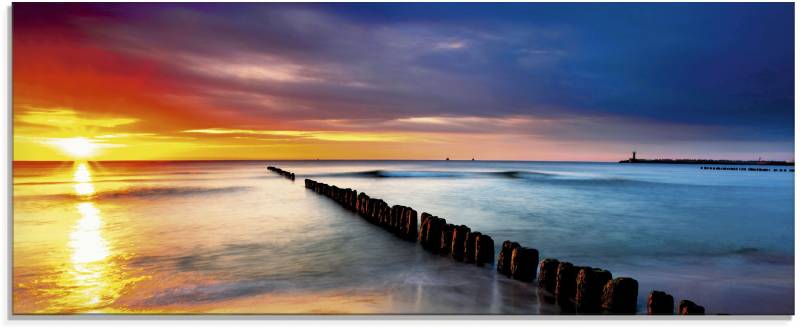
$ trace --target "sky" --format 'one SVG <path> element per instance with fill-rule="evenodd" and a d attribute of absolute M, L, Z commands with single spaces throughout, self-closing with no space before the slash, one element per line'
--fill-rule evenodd
<path fill-rule="evenodd" d="M 794 160 L 794 16 L 792 3 L 679 3 L 623 4 L 547 3 L 483 4 L 474 3 L 228 4 L 198 3 L 103 4 L 13 3 L 13 160 L 162 160 L 185 159 L 433 159 L 614 161 L 628 158 L 634 149 L 640 158 L 696 158 Z"/>

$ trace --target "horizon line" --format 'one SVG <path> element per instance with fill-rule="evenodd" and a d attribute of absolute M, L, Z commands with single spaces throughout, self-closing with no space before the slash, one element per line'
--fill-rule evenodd
<path fill-rule="evenodd" d="M 144 159 L 92 160 L 73 159 L 75 160 L 11 160 L 10 163 L 21 162 L 36 162 L 40 163 L 55 162 L 191 162 L 232 161 L 296 161 L 311 162 L 320 161 L 333 162 L 356 161 L 416 161 L 437 162 L 441 161 L 472 162 L 478 161 L 485 162 L 542 162 L 565 163 L 620 163 L 625 160 L 604 161 L 582 160 L 530 160 L 498 159 L 476 160 L 468 159 L 451 159 L 447 160 L 441 159 L 150 159 L 152 160 Z M 658 159 L 639 159 L 642 160 L 698 160 L 721 161 L 729 161 L 733 162 L 740 161 L 759 161 L 757 160 L 716 159 L 664 158 Z M 789 164 L 795 163 L 795 160 L 760 160 L 766 162 L 783 162 Z"/>
<path fill-rule="evenodd" d="M 74 162 L 78 161 L 93 162 L 155 162 L 178 161 L 444 161 L 471 162 L 475 161 L 490 162 L 564 162 L 587 163 L 619 163 L 619 161 L 561 160 L 525 160 L 503 159 L 491 159 L 481 160 L 477 159 L 473 160 L 469 159 L 451 159 L 447 160 L 443 159 L 151 159 L 153 160 L 145 159 L 93 160 L 89 160 L 76 159 L 72 160 L 11 160 L 11 162 Z"/>

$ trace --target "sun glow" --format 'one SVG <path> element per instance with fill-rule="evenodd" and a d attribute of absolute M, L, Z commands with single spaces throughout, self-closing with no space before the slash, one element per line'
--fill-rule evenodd
<path fill-rule="evenodd" d="M 89 139 L 82 137 L 77 137 L 73 138 L 59 139 L 50 142 L 64 152 L 74 157 L 79 158 L 85 158 L 95 153 L 98 146 L 93 142 Z"/>

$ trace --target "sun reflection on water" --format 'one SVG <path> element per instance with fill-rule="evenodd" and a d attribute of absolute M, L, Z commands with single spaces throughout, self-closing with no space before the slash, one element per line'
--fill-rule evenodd
<path fill-rule="evenodd" d="M 76 165 L 75 171 L 73 175 L 73 179 L 75 182 L 82 183 L 91 182 L 91 173 L 86 162 L 78 162 Z"/>
<path fill-rule="evenodd" d="M 70 247 L 73 251 L 72 260 L 73 264 L 83 264 L 103 260 L 108 256 L 109 252 L 107 243 L 101 234 L 102 223 L 99 210 L 90 202 L 82 202 L 76 206 L 81 216 L 70 236 Z"/>
<path fill-rule="evenodd" d="M 111 305 L 120 296 L 127 285 L 135 281 L 124 274 L 120 266 L 119 259 L 125 257 L 119 253 L 114 253 L 113 247 L 107 239 L 107 233 L 102 212 L 91 198 L 95 191 L 91 177 L 91 168 L 86 162 L 75 163 L 73 178 L 75 192 L 79 197 L 79 201 L 74 207 L 80 217 L 71 228 L 67 245 L 69 256 L 62 275 L 56 282 L 58 286 L 53 305 L 48 309 L 60 312 L 97 312 Z"/>
<path fill-rule="evenodd" d="M 76 167 L 73 176 L 74 185 L 75 193 L 80 196 L 89 196 L 94 194 L 95 192 L 93 184 L 91 182 L 91 174 L 87 164 L 84 162 L 76 163 Z"/>

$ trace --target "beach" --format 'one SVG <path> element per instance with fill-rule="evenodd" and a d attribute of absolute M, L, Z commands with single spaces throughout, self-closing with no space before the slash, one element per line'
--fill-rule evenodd
<path fill-rule="evenodd" d="M 415 243 L 400 240 L 327 199 L 302 187 L 304 177 L 353 189 L 447 219 L 493 237 L 497 251 L 505 239 L 538 249 L 541 258 L 553 258 L 610 270 L 615 277 L 627 276 L 639 280 L 638 313 L 642 314 L 650 290 L 664 290 L 679 299 L 690 299 L 704 306 L 709 314 L 794 314 L 794 174 L 786 172 L 708 171 L 693 165 L 494 161 L 310 161 L 14 162 L 13 226 L 13 311 L 17 314 L 54 313 L 183 313 L 304 314 L 308 313 L 405 314 L 559 314 L 558 308 L 542 301 L 536 285 L 512 280 L 489 268 L 458 264 L 450 258 L 431 254 Z M 297 174 L 296 182 L 266 171 L 269 164 Z"/>

